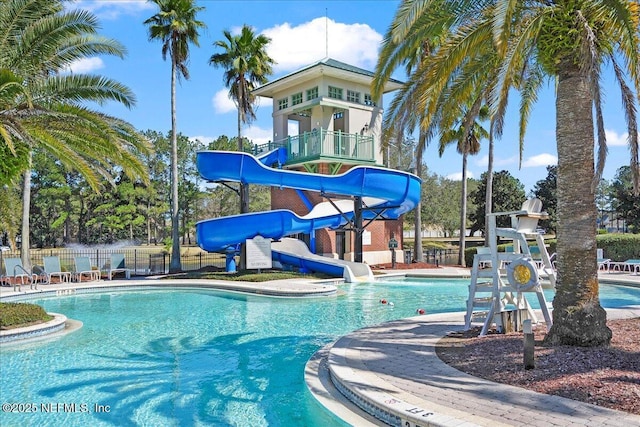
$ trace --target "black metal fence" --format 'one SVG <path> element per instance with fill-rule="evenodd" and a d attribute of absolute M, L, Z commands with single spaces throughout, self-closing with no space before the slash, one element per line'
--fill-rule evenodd
<path fill-rule="evenodd" d="M 171 255 L 157 250 L 136 248 L 132 249 L 60 249 L 32 250 L 30 258 L 33 266 L 43 266 L 43 256 L 59 256 L 63 271 L 75 272 L 74 258 L 82 256 L 90 258 L 93 267 L 104 271 L 110 267 L 111 254 L 124 254 L 126 267 L 131 270 L 131 275 L 144 276 L 168 273 Z M 224 269 L 226 261 L 224 254 L 200 252 L 194 254 L 182 254 L 181 259 L 182 271 L 192 271 L 210 267 Z M 423 249 L 424 262 L 439 265 L 456 265 L 458 260 L 458 249 Z M 14 257 L 20 257 L 19 253 L 5 251 L 0 253 L 0 273 L 4 267 L 3 258 Z M 404 263 L 410 263 L 414 255 L 412 250 L 405 250 Z"/>
<path fill-rule="evenodd" d="M 423 251 L 423 262 L 438 265 L 457 265 L 459 252 L 457 248 L 449 249 L 425 249 Z M 405 254 L 404 263 L 410 263 L 414 258 L 413 249 L 405 249 Z"/>
<path fill-rule="evenodd" d="M 35 250 L 31 251 L 30 259 L 33 266 L 43 266 L 43 256 L 59 256 L 62 270 L 71 272 L 75 271 L 74 258 L 83 256 L 90 258 L 93 267 L 102 270 L 108 269 L 112 254 L 124 254 L 126 267 L 131 270 L 131 274 L 143 276 L 169 273 L 170 255 L 156 250 L 136 249 L 63 249 Z M 207 267 L 225 268 L 225 258 L 223 254 L 199 252 L 193 255 L 185 254 L 181 256 L 182 271 L 189 271 L 197 270 Z M 0 252 L 0 262 L 3 258 L 14 257 L 19 257 L 20 253 L 6 252 Z M 3 269 L 4 263 L 0 263 Z"/>

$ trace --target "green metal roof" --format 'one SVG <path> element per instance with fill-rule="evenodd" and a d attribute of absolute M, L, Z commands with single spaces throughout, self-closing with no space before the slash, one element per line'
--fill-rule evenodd
<path fill-rule="evenodd" d="M 262 96 L 268 96 L 260 93 L 271 87 L 278 84 L 281 82 L 306 73 L 317 67 L 328 67 L 339 70 L 368 77 L 372 79 L 375 77 L 375 73 L 331 58 L 325 58 L 303 68 L 271 81 L 270 82 L 255 89 L 256 94 Z M 404 83 L 391 77 L 385 86 L 389 86 L 389 90 L 394 90 L 399 88 L 399 86 L 404 84 Z"/>

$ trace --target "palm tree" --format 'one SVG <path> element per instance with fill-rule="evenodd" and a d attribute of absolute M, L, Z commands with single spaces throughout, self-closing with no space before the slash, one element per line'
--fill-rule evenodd
<path fill-rule="evenodd" d="M 460 123 L 460 127 L 445 129 L 441 131 L 439 146 L 439 155 L 442 156 L 447 145 L 456 144 L 457 153 L 462 154 L 461 204 L 459 247 L 458 265 L 465 266 L 465 259 L 464 252 L 466 244 L 465 245 L 467 210 L 467 163 L 468 155 L 476 155 L 480 150 L 480 140 L 489 137 L 488 132 L 478 123 L 475 122 L 470 132 L 466 132 L 464 127 Z M 488 117 L 488 107 L 483 107 L 478 114 L 479 120 L 486 120 Z M 466 111 L 461 117 L 467 117 Z"/>
<path fill-rule="evenodd" d="M 205 8 L 197 7 L 194 0 L 152 0 L 159 8 L 159 12 L 144 22 L 145 25 L 149 25 L 149 40 L 162 40 L 162 56 L 166 61 L 167 53 L 171 60 L 171 144 L 172 148 L 171 161 L 171 207 L 172 229 L 172 252 L 169 270 L 173 272 L 181 271 L 181 258 L 179 236 L 178 175 L 178 161 L 176 111 L 176 81 L 182 76 L 186 79 L 190 78 L 187 65 L 190 42 L 199 47 L 198 36 L 198 30 L 207 26 L 196 18 L 197 13 Z"/>
<path fill-rule="evenodd" d="M 422 119 L 422 115 L 409 115 L 407 125 L 413 128 L 418 126 L 418 143 L 415 150 L 416 162 L 416 175 L 422 178 L 423 166 L 423 154 L 429 142 L 427 131 L 418 125 Z M 419 200 L 415 208 L 414 225 L 414 262 L 423 262 L 424 258 L 423 252 L 422 235 L 422 205 Z M 418 66 L 421 59 L 427 58 L 432 50 L 435 43 L 427 41 L 424 41 L 417 46 L 416 51 L 413 55 L 406 59 L 406 71 L 409 76 Z M 385 127 L 394 128 L 393 124 L 385 123 Z M 412 120 L 413 117 L 417 117 L 418 121 Z M 391 116 L 392 120 L 396 119 Z"/>
<path fill-rule="evenodd" d="M 109 178 L 113 165 L 119 165 L 132 177 L 147 177 L 146 169 L 137 155 L 149 150 L 149 144 L 127 122 L 80 106 L 83 101 L 103 102 L 113 100 L 129 107 L 134 104 L 135 98 L 129 89 L 119 83 L 100 76 L 61 73 L 75 60 L 96 54 L 114 54 L 123 57 L 124 49 L 118 42 L 96 35 L 97 21 L 93 15 L 85 11 L 64 12 L 62 1 L 40 0 L 17 0 L 10 2 L 0 2 L 0 136 L 3 146 L 2 162 L 7 161 L 19 165 L 12 170 L 12 178 L 6 179 L 14 184 L 18 173 L 23 174 L 23 202 L 21 248 L 23 265 L 29 266 L 29 232 L 30 180 L 31 151 L 37 147 L 44 149 L 69 169 L 79 171 L 95 191 L 99 192 L 104 178 Z"/>
<path fill-rule="evenodd" d="M 640 33 L 640 10 L 637 2 L 616 0 L 605 2 L 594 0 L 556 1 L 523 0 L 518 2 L 502 0 L 407 0 L 400 5 L 391 27 L 391 40 L 399 46 L 416 38 L 427 38 L 444 34 L 446 40 L 415 75 L 415 91 L 423 93 L 414 108 L 426 111 L 426 126 L 438 117 L 442 93 L 456 78 L 462 67 L 477 58 L 480 52 L 495 51 L 496 61 L 489 64 L 497 71 L 495 83 L 491 83 L 489 102 L 492 118 L 498 129 L 502 127 L 510 91 L 515 88 L 520 92 L 520 141 L 521 154 L 529 115 L 542 85 L 548 78 L 556 81 L 556 140 L 558 152 L 558 278 L 553 312 L 554 322 L 547 339 L 548 343 L 588 346 L 607 345 L 612 333 L 606 325 L 606 313 L 600 306 L 597 281 L 595 188 L 600 178 L 606 155 L 606 144 L 602 106 L 601 70 L 610 63 L 622 94 L 622 103 L 628 128 L 631 164 L 636 192 L 640 187 L 640 165 L 638 153 L 637 100 L 633 92 L 640 93 Z M 594 166 L 594 133 L 598 143 L 598 163 Z M 466 100 L 458 105 L 468 105 L 474 94 L 459 92 Z M 381 67 L 381 74 L 390 72 Z"/>
<path fill-rule="evenodd" d="M 267 53 L 266 48 L 271 39 L 264 35 L 256 35 L 250 26 L 244 25 L 239 35 L 232 35 L 227 29 L 223 32 L 225 39 L 214 42 L 214 47 L 222 49 L 222 52 L 213 54 L 210 58 L 209 64 L 215 67 L 225 68 L 224 79 L 225 86 L 229 89 L 229 97 L 235 102 L 238 112 L 237 126 L 238 140 L 238 151 L 243 151 L 243 141 L 241 133 L 241 124 L 250 122 L 255 119 L 254 107 L 257 99 L 252 92 L 257 86 L 267 82 L 267 76 L 273 73 L 272 66 L 275 62 Z M 240 212 L 245 213 L 249 211 L 249 199 L 248 186 L 240 183 Z"/>

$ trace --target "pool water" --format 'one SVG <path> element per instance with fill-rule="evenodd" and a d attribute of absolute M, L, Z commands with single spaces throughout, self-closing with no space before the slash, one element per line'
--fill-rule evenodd
<path fill-rule="evenodd" d="M 305 362 L 322 346 L 355 329 L 395 319 L 414 316 L 419 307 L 430 313 L 464 311 L 469 280 L 405 279 L 341 285 L 338 297 L 290 299 L 244 295 L 207 290 L 175 290 L 157 289 L 91 294 L 36 300 L 50 312 L 57 312 L 85 323 L 80 330 L 58 338 L 32 343 L 0 347 L 0 403 L 21 403 L 20 411 L 30 413 L 0 412 L 1 426 L 192 426 L 339 426 L 343 424 L 317 404 L 306 388 L 303 376 Z M 640 304 L 640 289 L 601 285 L 601 300 L 604 307 Z M 380 304 L 382 298 L 394 304 Z"/>

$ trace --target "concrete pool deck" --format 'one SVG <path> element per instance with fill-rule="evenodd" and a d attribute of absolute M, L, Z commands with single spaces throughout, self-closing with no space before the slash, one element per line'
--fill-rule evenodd
<path fill-rule="evenodd" d="M 307 365 L 306 380 L 311 391 L 322 404 L 352 425 L 441 426 L 640 426 L 640 416 L 613 410 L 560 397 L 533 392 L 521 388 L 495 383 L 466 374 L 451 367 L 440 360 L 435 351 L 436 343 L 449 332 L 463 330 L 463 313 L 446 313 L 407 318 L 361 329 L 345 336 L 320 351 Z M 600 273 L 601 281 L 640 286 L 640 275 Z M 640 305 L 618 309 L 607 309 L 608 319 L 640 317 Z M 460 277 L 461 269 L 448 269 L 447 272 L 428 270 L 407 270 L 402 272 L 414 276 L 445 276 Z"/>
<path fill-rule="evenodd" d="M 395 426 L 527 426 L 531 425 L 582 426 L 640 426 L 640 416 L 612 410 L 559 397 L 541 394 L 510 386 L 494 383 L 465 374 L 447 365 L 438 358 L 435 352 L 435 344 L 450 331 L 463 329 L 463 313 L 447 313 L 412 317 L 354 331 L 316 353 L 306 366 L 305 377 L 308 387 L 321 404 L 353 426 L 383 425 L 382 419 Z M 36 292 L 23 285 L 23 292 L 14 292 L 12 287 L 0 287 L 0 300 L 9 301 L 27 298 L 124 289 L 142 289 L 149 286 L 184 287 L 203 287 L 267 295 L 296 296 L 335 295 L 337 282 L 309 282 L 294 280 L 257 283 L 197 280 L 168 280 L 122 280 L 41 285 Z M 419 270 L 388 270 L 384 273 L 434 277 L 469 277 L 469 270 L 455 267 Z M 601 272 L 600 281 L 640 286 L 640 275 Z M 607 309 L 609 318 L 640 317 L 640 305 L 625 309 Z"/>

